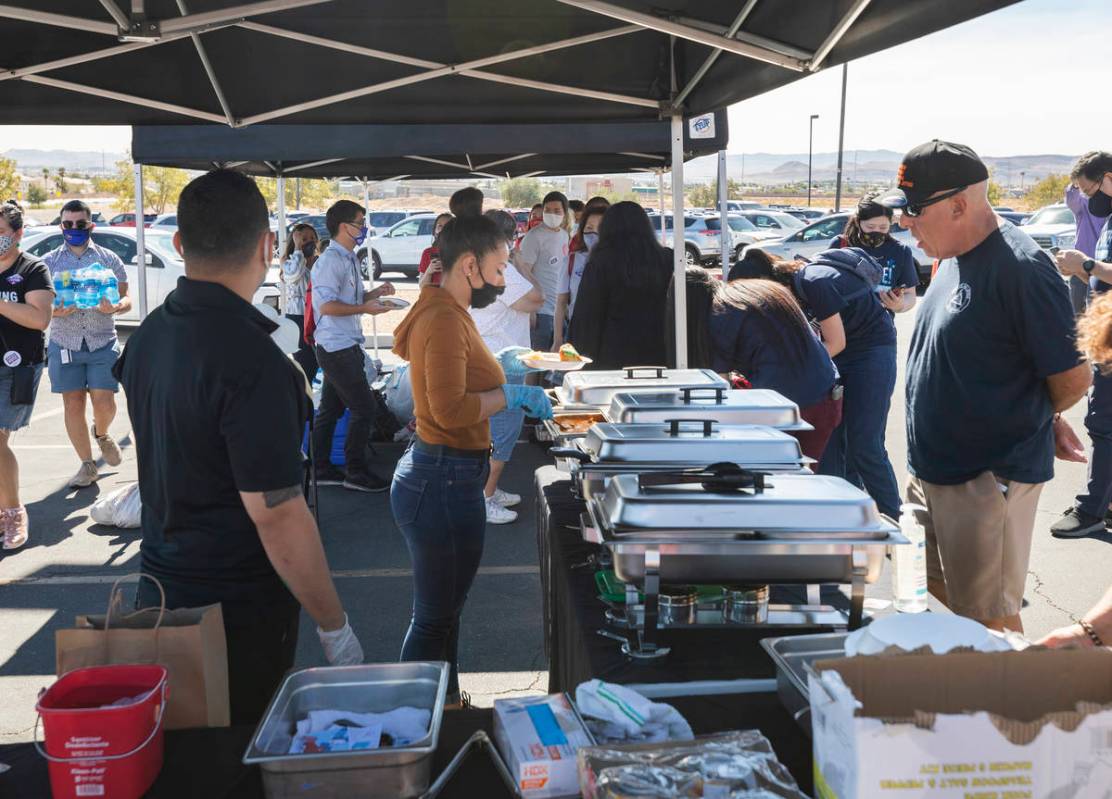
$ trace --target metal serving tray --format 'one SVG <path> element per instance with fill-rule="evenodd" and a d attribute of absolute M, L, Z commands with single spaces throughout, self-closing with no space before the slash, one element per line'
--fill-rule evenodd
<path fill-rule="evenodd" d="M 614 371 L 578 371 L 565 374 L 563 385 L 554 390 L 560 405 L 573 406 L 589 405 L 601 408 L 608 408 L 615 393 L 644 389 L 658 390 L 662 388 L 713 387 L 729 388 L 729 384 L 718 374 L 708 369 L 671 369 L 655 366 L 636 366 Z"/>
<path fill-rule="evenodd" d="M 420 796 L 428 786 L 431 767 L 438 740 L 446 696 L 449 664 L 441 662 L 415 662 L 305 669 L 287 675 L 257 728 L 242 762 L 260 765 L 267 799 L 290 799 L 310 796 L 316 799 L 345 799 L 356 796 L 366 799 Z M 297 722 L 311 710 L 334 709 L 365 713 L 388 711 L 405 705 L 431 710 L 430 728 L 426 737 L 407 746 L 345 752 L 288 754 Z"/>
<path fill-rule="evenodd" d="M 681 540 L 713 531 L 728 531 L 768 539 L 838 540 L 874 541 L 886 539 L 899 528 L 879 513 L 873 500 L 864 491 L 837 477 L 821 475 L 775 474 L 768 476 L 762 491 L 710 491 L 697 483 L 642 487 L 639 474 L 614 475 L 598 503 L 599 520 L 617 537 L 676 532 Z"/>
<path fill-rule="evenodd" d="M 671 463 L 708 464 L 722 462 L 799 467 L 815 461 L 803 456 L 798 440 L 789 434 L 767 427 L 748 425 L 720 425 L 710 420 L 695 419 L 677 420 L 660 423 L 627 424 L 599 423 L 589 429 L 579 445 L 596 463 L 627 464 L 652 464 Z"/>
<path fill-rule="evenodd" d="M 829 633 L 760 639 L 761 644 L 777 667 L 777 690 L 782 703 L 806 732 L 810 733 L 808 680 L 806 669 L 818 660 L 845 658 L 845 643 L 848 632 Z"/>
<path fill-rule="evenodd" d="M 710 419 L 723 424 L 748 424 L 763 425 L 786 431 L 808 431 L 814 428 L 801 418 L 799 406 L 776 391 L 765 389 L 738 390 L 715 387 L 706 387 L 615 394 L 607 412 L 608 421 L 619 423 L 658 423 L 670 419 Z"/>

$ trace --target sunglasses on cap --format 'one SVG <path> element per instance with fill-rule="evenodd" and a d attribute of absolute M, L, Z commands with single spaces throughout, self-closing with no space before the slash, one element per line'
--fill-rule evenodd
<path fill-rule="evenodd" d="M 962 186 L 942 193 L 936 196 L 927 199 L 918 203 L 910 203 L 901 209 L 901 215 L 914 218 L 921 216 L 925 208 L 932 205 L 955 196 L 965 190 L 968 186 Z"/>
<path fill-rule="evenodd" d="M 80 230 L 84 230 L 89 227 L 89 221 L 82 219 L 76 221 L 68 220 L 62 221 L 61 225 L 63 229 L 70 230 L 75 229 Z"/>

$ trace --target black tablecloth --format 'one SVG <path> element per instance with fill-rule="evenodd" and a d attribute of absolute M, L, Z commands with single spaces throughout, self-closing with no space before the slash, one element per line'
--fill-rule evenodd
<path fill-rule="evenodd" d="M 150 799 L 260 799 L 264 796 L 259 768 L 244 766 L 241 761 L 255 727 L 222 728 L 170 731 L 165 734 L 164 764 L 158 779 L 146 795 Z M 12 766 L 11 770 L 0 775 L 0 798 L 47 799 L 50 795 L 47 762 L 28 743 L 0 746 L 0 762 Z M 440 795 L 443 799 L 512 798 L 489 759 L 484 755 L 476 753 L 467 759 Z M 492 711 L 488 710 L 447 711 L 444 715 L 438 747 L 433 763 L 432 780 L 441 773 L 459 749 L 477 729 L 492 733 Z"/>
<path fill-rule="evenodd" d="M 600 568 L 595 559 L 604 548 L 582 541 L 578 516 L 586 510 L 582 502 L 573 498 L 569 476 L 554 467 L 543 467 L 536 472 L 538 542 L 545 610 L 546 637 L 549 660 L 549 692 L 573 691 L 578 684 L 594 677 L 621 684 L 638 683 L 668 683 L 708 680 L 762 679 L 775 677 L 775 667 L 758 642 L 765 637 L 825 631 L 812 628 L 772 627 L 761 629 L 664 630 L 659 632 L 659 642 L 672 648 L 669 655 L 651 660 L 636 660 L 621 653 L 620 643 L 597 634 L 598 629 L 606 627 L 605 606 L 599 599 L 593 573 Z M 802 601 L 802 588 L 774 586 L 773 601 Z M 848 608 L 848 600 L 836 589 L 824 587 L 822 598 L 827 604 Z M 795 591 L 799 596 L 784 596 Z"/>

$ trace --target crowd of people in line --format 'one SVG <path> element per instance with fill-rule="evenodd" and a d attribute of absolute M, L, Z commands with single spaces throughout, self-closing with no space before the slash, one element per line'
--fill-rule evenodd
<path fill-rule="evenodd" d="M 329 663 L 359 663 L 363 653 L 333 586 L 315 522 L 303 495 L 302 431 L 313 416 L 311 378 L 324 373 L 311 450 L 327 454 L 339 415 L 350 411 L 343 470 L 315 457 L 316 481 L 359 491 L 385 491 L 413 561 L 414 603 L 401 659 L 450 661 L 449 704 L 460 702 L 457 656 L 460 616 L 481 559 L 486 525 L 512 521 L 521 498 L 498 487 L 526 418 L 543 419 L 553 412 L 542 381 L 518 356 L 571 343 L 597 369 L 675 363 L 673 259 L 639 204 L 594 198 L 582 204 L 550 191 L 520 241 L 510 213 L 486 210 L 479 189 L 457 191 L 421 261 L 420 296 L 395 332 L 394 352 L 409 364 L 416 432 L 389 480 L 370 471 L 366 451 L 371 425 L 385 410 L 366 378 L 361 316 L 390 311 L 391 283 L 367 291 L 354 253 L 367 235 L 364 207 L 341 199 L 325 215 L 331 242 L 322 251 L 312 226 L 295 225 L 282 257 L 289 316 L 301 326 L 305 342 L 290 360 L 268 339 L 276 324 L 249 304 L 274 252 L 265 201 L 250 178 L 220 169 L 193 180 L 180 195 L 176 241 L 187 274 L 119 352 L 111 317 L 129 306 L 123 277 L 120 303 L 72 312 L 53 310 L 53 275 L 95 259 L 122 274 L 118 261 L 87 240 L 93 222 L 86 205 L 69 202 L 61 214 L 65 243 L 43 261 L 20 251 L 22 210 L 12 201 L 0 207 L 0 325 L 5 365 L 0 375 L 0 514 L 6 550 L 24 545 L 28 527 L 8 436 L 28 423 L 43 365 L 48 359 L 52 390 L 64 395 L 67 429 L 82 465 L 73 486 L 97 479 L 84 418 L 86 392 L 93 407 L 92 435 L 108 463 L 120 455 L 107 433 L 120 381 L 127 392 L 142 496 L 142 570 L 161 579 L 168 608 L 223 603 L 234 722 L 257 718 L 294 655 L 300 607 L 312 616 Z M 865 488 L 883 513 L 896 518 L 905 499 L 916 504 L 927 532 L 929 590 L 952 610 L 998 629 L 1023 629 L 1019 618 L 1040 491 L 1053 474 L 1053 457 L 1084 461 L 1084 447 L 1061 414 L 1085 396 L 1096 374 L 1085 423 L 1093 443 L 1088 487 L 1052 532 L 1074 538 L 1103 528 L 1112 496 L 1112 378 L 1100 371 L 1112 358 L 1112 153 L 1088 152 L 1074 166 L 1071 192 L 1099 226 L 1073 250 L 1051 254 L 991 210 L 987 167 L 970 148 L 936 139 L 906 153 L 893 190 L 862 198 L 843 233 L 810 262 L 779 260 L 752 246 L 719 277 L 697 266 L 686 269 L 687 363 L 726 375 L 736 387 L 772 388 L 797 403 L 814 429 L 799 438 L 820 473 L 841 476 Z M 905 385 L 909 482 L 900 492 L 884 437 L 897 371 L 895 316 L 918 305 Z M 916 302 L 917 266 L 910 250 L 891 236 L 896 223 L 908 229 L 934 263 L 930 289 Z M 1065 276 L 1090 281 L 1093 300 L 1078 325 Z M 1053 640 L 1100 640 L 1091 625 Z M 143 583 L 138 601 L 157 601 L 156 588 Z"/>

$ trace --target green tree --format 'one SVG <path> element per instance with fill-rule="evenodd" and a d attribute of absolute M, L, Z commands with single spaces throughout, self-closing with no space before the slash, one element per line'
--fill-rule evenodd
<path fill-rule="evenodd" d="M 16 162 L 11 159 L 0 159 L 0 199 L 5 199 L 14 197 L 19 193 L 20 187 L 20 180 L 16 170 Z"/>
<path fill-rule="evenodd" d="M 317 179 L 301 179 L 301 205 L 310 207 L 321 208 L 325 207 L 338 192 L 338 187 L 334 182 Z M 277 178 L 256 178 L 256 182 L 267 203 L 268 207 L 273 211 L 277 209 Z M 292 210 L 297 206 L 297 181 L 293 178 L 287 178 L 285 182 L 285 190 L 286 208 Z"/>
<path fill-rule="evenodd" d="M 499 189 L 504 206 L 508 208 L 528 208 L 540 201 L 543 195 L 540 182 L 532 178 L 514 178 L 499 182 Z"/>
<path fill-rule="evenodd" d="M 709 184 L 701 184 L 685 191 L 685 195 L 689 204 L 694 207 L 713 207 L 717 205 L 717 182 Z"/>
<path fill-rule="evenodd" d="M 36 183 L 30 183 L 27 192 L 27 199 L 32 207 L 40 207 L 48 198 L 46 190 Z"/>
<path fill-rule="evenodd" d="M 1031 187 L 1023 197 L 1030 209 L 1034 210 L 1046 205 L 1062 202 L 1065 190 L 1070 181 L 1070 176 L 1051 174 Z"/>
<path fill-rule="evenodd" d="M 64 167 L 60 167 L 56 170 L 56 174 L 54 181 L 57 191 L 62 194 L 66 193 L 68 191 L 68 187 L 66 183 L 66 170 Z"/>
<path fill-rule="evenodd" d="M 189 174 L 183 170 L 166 167 L 145 167 L 143 171 L 143 189 L 145 210 L 160 214 L 176 205 L 181 191 L 189 181 Z M 97 192 L 110 194 L 115 198 L 114 209 L 121 211 L 134 211 L 135 201 L 135 186 L 133 164 L 128 160 L 122 160 L 116 163 L 114 174 L 110 177 L 93 179 L 94 187 Z"/>
<path fill-rule="evenodd" d="M 991 205 L 995 206 L 1000 205 L 1004 197 L 1004 191 L 1002 186 L 994 180 L 990 179 L 988 186 L 988 198 Z"/>

